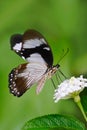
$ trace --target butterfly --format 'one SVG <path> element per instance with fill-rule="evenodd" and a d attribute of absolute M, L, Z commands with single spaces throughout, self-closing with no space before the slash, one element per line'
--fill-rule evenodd
<path fill-rule="evenodd" d="M 60 66 L 59 64 L 53 65 L 53 57 L 51 49 L 49 45 L 44 37 L 38 31 L 34 30 L 30 29 L 32 30 L 27 30 L 23 35 L 21 34 L 16 34 L 12 35 L 10 40 L 11 46 L 11 50 L 15 51 L 18 55 L 27 61 L 27 63 L 21 64 L 17 67 L 13 69 L 12 70 L 9 75 L 9 88 L 11 93 L 15 96 L 19 97 L 23 95 L 28 89 L 36 83 L 37 85 L 36 93 L 39 94 L 42 89 L 46 81 L 46 79 L 48 79 L 52 77 L 52 75 L 54 75 Z"/>

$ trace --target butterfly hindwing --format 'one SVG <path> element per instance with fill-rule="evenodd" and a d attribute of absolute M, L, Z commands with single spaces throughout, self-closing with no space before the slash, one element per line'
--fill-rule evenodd
<path fill-rule="evenodd" d="M 9 75 L 9 84 L 10 92 L 14 94 L 14 95 L 19 97 L 20 96 L 25 92 L 26 92 L 26 90 L 30 88 L 32 85 L 36 83 L 40 80 L 41 80 L 42 76 L 43 78 L 45 73 L 47 69 L 48 68 L 44 65 L 41 65 L 37 63 L 25 63 L 27 64 L 22 64 L 18 66 L 19 67 L 13 69 Z"/>

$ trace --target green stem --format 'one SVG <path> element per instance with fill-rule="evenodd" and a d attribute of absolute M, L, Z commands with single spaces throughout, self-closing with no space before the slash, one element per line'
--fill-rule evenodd
<path fill-rule="evenodd" d="M 85 113 L 82 105 L 80 100 L 80 96 L 78 95 L 74 97 L 74 101 L 76 102 L 82 113 L 84 117 L 84 118 L 86 121 L 87 123 L 87 117 Z"/>

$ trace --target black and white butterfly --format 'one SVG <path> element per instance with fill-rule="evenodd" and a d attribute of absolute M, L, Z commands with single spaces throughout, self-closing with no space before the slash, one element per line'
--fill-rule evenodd
<path fill-rule="evenodd" d="M 33 84 L 37 83 L 37 87 L 36 92 L 39 93 L 43 87 L 46 80 L 48 77 L 48 79 L 52 77 L 53 74 L 57 71 L 60 66 L 59 64 L 53 66 L 53 57 L 51 49 L 46 40 L 40 33 L 34 30 L 27 30 L 23 35 L 19 34 L 14 35 L 12 36 L 10 41 L 11 45 L 11 49 L 13 50 L 20 56 L 28 62 L 24 64 L 20 64 L 17 68 L 15 68 L 10 72 L 9 77 L 9 88 L 11 93 L 15 96 L 19 97 L 25 93 Z"/>

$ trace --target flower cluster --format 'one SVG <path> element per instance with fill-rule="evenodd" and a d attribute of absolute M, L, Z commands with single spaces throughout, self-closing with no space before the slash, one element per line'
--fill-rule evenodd
<path fill-rule="evenodd" d="M 74 96 L 78 96 L 81 91 L 86 87 L 87 87 L 87 79 L 85 78 L 83 78 L 82 74 L 80 77 L 74 78 L 76 77 L 71 77 L 71 78 L 64 81 L 59 85 L 58 86 L 58 87 L 55 91 L 54 97 L 53 97 L 55 101 L 56 102 L 57 102 L 61 99 L 74 98 L 76 97 Z"/>

